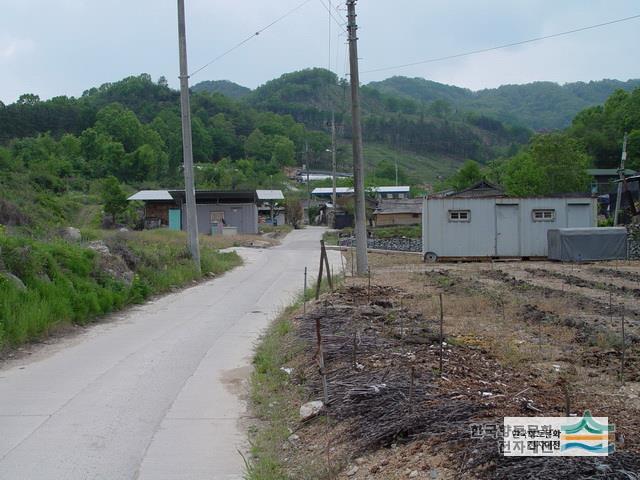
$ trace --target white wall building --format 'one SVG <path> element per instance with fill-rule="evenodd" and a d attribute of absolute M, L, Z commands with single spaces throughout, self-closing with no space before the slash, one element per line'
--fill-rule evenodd
<path fill-rule="evenodd" d="M 511 198 L 500 195 L 477 197 L 451 195 L 446 197 L 429 197 L 425 199 L 423 207 L 423 253 L 426 261 L 433 261 L 442 257 L 547 257 L 548 251 L 547 233 L 548 229 L 567 228 L 584 228 L 597 226 L 597 199 L 586 196 L 571 196 Z"/>

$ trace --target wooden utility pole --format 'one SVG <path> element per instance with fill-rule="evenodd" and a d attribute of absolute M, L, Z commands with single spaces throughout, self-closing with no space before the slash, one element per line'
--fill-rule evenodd
<path fill-rule="evenodd" d="M 628 136 L 625 132 L 623 143 L 623 148 L 620 167 L 618 171 L 619 175 L 619 182 L 617 190 L 617 194 L 615 211 L 614 216 L 614 226 L 618 225 L 621 206 L 621 200 L 623 188 L 623 184 L 625 183 L 625 164 L 627 156 L 627 146 Z"/>
<path fill-rule="evenodd" d="M 356 12 L 355 5 L 357 0 L 347 0 L 348 16 L 348 28 L 350 63 L 350 74 L 352 109 L 353 164 L 355 200 L 355 228 L 356 250 L 356 273 L 360 276 L 366 275 L 368 271 L 366 212 L 364 184 L 364 169 L 361 115 L 359 92 L 360 85 L 358 60 Z"/>
<path fill-rule="evenodd" d="M 179 41 L 180 69 L 181 100 L 184 172 L 186 201 L 186 224 L 188 235 L 188 244 L 190 252 L 198 273 L 201 273 L 200 252 L 198 238 L 198 231 L 194 181 L 193 164 L 192 133 L 189 88 L 189 81 L 187 55 L 185 9 L 183 0 L 178 0 L 178 19 Z"/>

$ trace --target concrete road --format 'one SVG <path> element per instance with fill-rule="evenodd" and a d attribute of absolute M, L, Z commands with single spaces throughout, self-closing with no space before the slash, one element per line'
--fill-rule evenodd
<path fill-rule="evenodd" d="M 109 322 L 94 326 L 81 335 L 44 348 L 28 359 L 5 365 L 0 372 L 0 480 L 170 479 L 241 479 L 244 463 L 238 451 L 246 451 L 246 435 L 242 425 L 247 413 L 243 395 L 249 373 L 253 347 L 261 332 L 302 289 L 304 266 L 309 267 L 310 277 L 317 275 L 321 228 L 309 228 L 289 234 L 280 247 L 264 250 L 241 249 L 245 265 L 217 279 L 130 310 Z M 338 252 L 329 252 L 334 271 L 339 271 L 341 263 Z"/>

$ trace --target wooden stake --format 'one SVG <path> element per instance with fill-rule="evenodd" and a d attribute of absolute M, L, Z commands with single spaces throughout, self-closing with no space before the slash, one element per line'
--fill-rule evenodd
<path fill-rule="evenodd" d="M 315 299 L 318 300 L 320 295 L 321 286 L 323 274 L 324 262 L 324 258 L 323 258 L 325 253 L 324 249 L 321 248 L 320 264 L 319 268 L 319 272 L 317 280 L 316 293 Z"/>
<path fill-rule="evenodd" d="M 307 267 L 305 267 L 304 272 L 304 281 L 303 300 L 303 313 L 307 314 L 306 313 L 306 307 L 307 301 L 306 297 L 307 287 Z"/>
<path fill-rule="evenodd" d="M 443 308 L 443 296 L 441 292 L 439 295 L 440 317 L 440 356 L 439 363 L 440 375 L 442 378 L 443 374 L 443 325 L 444 321 Z"/>
<path fill-rule="evenodd" d="M 316 318 L 316 331 L 318 350 L 318 362 L 322 378 L 325 409 L 328 405 L 328 391 L 327 380 L 324 361 L 322 345 L 322 340 L 320 326 L 320 318 Z"/>
<path fill-rule="evenodd" d="M 625 384 L 625 377 L 624 373 L 625 365 L 626 341 L 625 332 L 625 324 L 624 309 L 621 316 L 621 328 L 622 338 L 621 357 L 620 378 L 623 385 Z"/>
<path fill-rule="evenodd" d="M 368 277 L 368 303 L 371 303 L 371 272 L 370 268 L 367 269 Z"/>
<path fill-rule="evenodd" d="M 325 264 L 326 270 L 326 274 L 327 276 L 330 289 L 333 293 L 333 284 L 331 272 L 327 254 L 324 240 L 321 240 L 321 262 L 323 256 Z"/>

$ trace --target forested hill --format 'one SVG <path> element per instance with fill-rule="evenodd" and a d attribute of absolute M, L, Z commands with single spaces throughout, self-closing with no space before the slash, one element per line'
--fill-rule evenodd
<path fill-rule="evenodd" d="M 562 85 L 551 82 L 537 82 L 521 85 L 504 85 L 498 88 L 481 90 L 476 92 L 419 78 L 393 77 L 380 82 L 372 82 L 367 86 L 383 93 L 430 103 L 437 101 L 445 102 L 453 108 L 471 111 L 490 116 L 505 122 L 530 128 L 538 131 L 562 129 L 568 127 L 575 115 L 586 108 L 604 103 L 613 92 L 619 89 L 630 91 L 640 86 L 640 79 L 625 81 L 609 80 L 569 83 Z"/>
<path fill-rule="evenodd" d="M 192 91 L 198 93 L 202 92 L 213 93 L 219 93 L 234 99 L 239 99 L 247 96 L 252 90 L 248 88 L 227 80 L 216 80 L 214 81 L 204 81 L 196 84 L 192 87 Z"/>
<path fill-rule="evenodd" d="M 365 142 L 381 143 L 390 147 L 425 155 L 441 155 L 456 159 L 472 159 L 482 162 L 511 150 L 528 140 L 530 133 L 526 128 L 511 126 L 482 114 L 464 111 L 455 112 L 446 102 L 422 102 L 403 96 L 383 93 L 376 89 L 364 85 L 361 90 L 361 101 L 363 112 L 363 129 Z M 292 115 L 296 120 L 315 130 L 328 131 L 327 123 L 333 110 L 343 138 L 350 138 L 350 91 L 347 81 L 324 69 L 316 68 L 286 74 L 259 87 L 242 100 L 258 110 Z"/>

